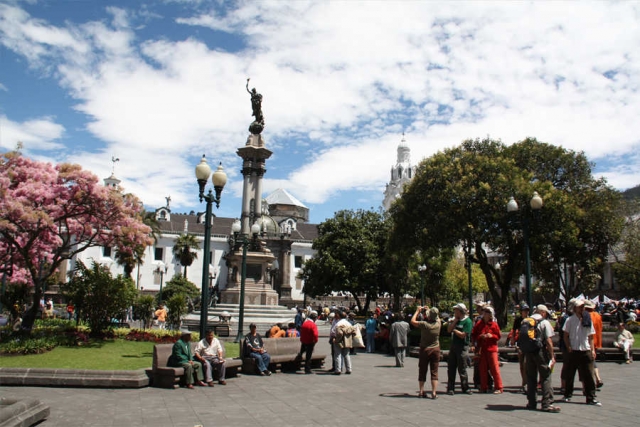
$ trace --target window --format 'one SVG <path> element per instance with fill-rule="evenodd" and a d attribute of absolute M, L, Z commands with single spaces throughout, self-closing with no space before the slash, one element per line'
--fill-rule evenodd
<path fill-rule="evenodd" d="M 164 248 L 160 247 L 156 247 L 155 250 L 154 256 L 154 260 L 159 261 L 163 261 L 163 256 Z"/>
<path fill-rule="evenodd" d="M 303 263 L 303 259 L 302 256 L 295 256 L 294 261 L 295 268 L 302 268 Z"/>
<path fill-rule="evenodd" d="M 112 251 L 111 247 L 103 247 L 103 254 L 102 252 L 103 257 L 107 257 L 107 258 L 111 257 L 111 253 Z"/>

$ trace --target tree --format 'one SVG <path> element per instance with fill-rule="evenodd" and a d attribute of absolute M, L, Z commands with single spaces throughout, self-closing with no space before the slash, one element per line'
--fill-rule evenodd
<path fill-rule="evenodd" d="M 60 265 L 77 254 L 95 246 L 115 246 L 120 253 L 131 253 L 135 246 L 152 244 L 149 235 L 150 229 L 140 221 L 142 205 L 134 195 L 123 195 L 121 191 L 100 185 L 97 177 L 89 172 L 83 171 L 79 165 L 65 164 L 54 165 L 29 159 L 14 151 L 0 155 L 0 263 L 11 262 L 15 268 L 10 279 L 11 283 L 27 283 L 34 288 L 33 303 L 24 318 L 23 327 L 30 329 L 36 317 L 47 280 L 56 274 Z"/>
<path fill-rule="evenodd" d="M 181 324 L 182 318 L 188 311 L 186 294 L 178 293 L 168 298 L 167 305 L 168 311 L 167 322 L 170 329 L 179 329 Z"/>
<path fill-rule="evenodd" d="M 153 296 L 149 295 L 140 295 L 135 301 L 133 306 L 134 312 L 134 317 L 141 320 L 143 325 L 143 329 L 145 329 L 151 324 L 151 320 L 153 316 L 153 312 L 155 305 L 155 300 Z"/>
<path fill-rule="evenodd" d="M 196 235 L 186 233 L 180 235 L 175 242 L 172 250 L 174 255 L 179 261 L 184 268 L 183 276 L 187 278 L 187 267 L 191 266 L 194 260 L 197 259 L 197 252 L 200 248 Z"/>
<path fill-rule="evenodd" d="M 465 141 L 459 146 L 438 153 L 420 163 L 415 177 L 402 196 L 391 208 L 395 237 L 416 250 L 462 246 L 470 243 L 474 250 L 473 262 L 479 266 L 485 277 L 499 322 L 504 326 L 511 286 L 519 281 L 524 269 L 524 252 L 523 225 L 529 225 L 531 255 L 536 276 L 543 275 L 543 260 L 565 260 L 585 270 L 602 262 L 607 254 L 609 246 L 617 240 L 622 222 L 616 212 L 620 195 L 601 179 L 594 179 L 591 174 L 591 165 L 582 153 L 577 153 L 529 138 L 509 146 L 490 139 Z M 535 190 L 544 198 L 544 208 L 536 214 L 528 205 Z M 520 203 L 520 211 L 514 215 L 508 215 L 505 207 L 510 195 Z M 500 269 L 495 268 L 496 256 L 502 259 Z M 581 284 L 588 287 L 588 280 Z"/>
<path fill-rule="evenodd" d="M 640 293 L 640 199 L 630 199 L 625 204 L 623 213 L 626 218 L 625 226 L 619 247 L 613 252 L 617 262 L 613 266 L 616 279 L 622 290 L 626 292 L 629 296 L 638 296 Z"/>
<path fill-rule="evenodd" d="M 383 259 L 388 229 L 388 224 L 380 213 L 362 210 L 342 210 L 318 226 L 318 237 L 313 244 L 313 248 L 317 251 L 315 257 L 306 262 L 299 276 L 305 280 L 304 292 L 309 295 L 326 295 L 332 292 L 349 292 L 354 297 L 359 310 L 363 312 L 371 300 L 375 300 L 384 285 L 385 280 Z M 363 295 L 366 301 L 361 301 Z"/>
<path fill-rule="evenodd" d="M 163 293 L 162 298 L 167 301 L 175 295 L 183 295 L 193 300 L 199 298 L 201 291 L 195 284 L 191 282 L 180 274 L 176 274 L 172 279 L 168 281 L 163 289 Z"/>
<path fill-rule="evenodd" d="M 61 287 L 64 295 L 73 300 L 78 314 L 78 319 L 86 319 L 90 327 L 92 336 L 98 336 L 111 326 L 113 319 L 120 319 L 126 311 L 135 301 L 137 294 L 133 281 L 121 275 L 113 278 L 108 268 L 94 261 L 90 269 L 79 260 L 72 274 L 71 280 Z"/>

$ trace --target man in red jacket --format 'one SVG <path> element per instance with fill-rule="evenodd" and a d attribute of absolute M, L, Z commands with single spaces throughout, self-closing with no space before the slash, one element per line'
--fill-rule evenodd
<path fill-rule="evenodd" d="M 302 360 L 302 354 L 306 352 L 305 365 L 305 374 L 311 374 L 311 359 L 315 345 L 318 341 L 318 330 L 315 322 L 318 315 L 316 311 L 311 311 L 308 318 L 303 322 L 300 331 L 300 335 L 301 347 L 300 352 L 296 358 L 298 362 Z"/>

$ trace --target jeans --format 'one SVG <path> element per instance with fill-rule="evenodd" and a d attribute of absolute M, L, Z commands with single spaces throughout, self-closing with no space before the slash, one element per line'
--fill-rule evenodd
<path fill-rule="evenodd" d="M 468 350 L 468 346 L 460 348 L 458 347 L 452 347 L 448 356 L 448 378 L 447 391 L 454 391 L 455 387 L 456 371 L 457 371 L 460 377 L 461 388 L 463 392 L 466 392 L 469 388 L 467 369 Z"/>
<path fill-rule="evenodd" d="M 396 367 L 404 367 L 404 363 L 406 352 L 406 347 L 396 347 L 394 348 L 396 363 Z"/>
<path fill-rule="evenodd" d="M 341 348 L 338 344 L 333 344 L 335 357 L 334 356 L 335 366 L 335 372 L 340 373 L 342 372 L 343 363 L 345 368 L 346 372 L 351 372 L 352 368 L 351 365 L 350 355 L 349 354 L 350 348 Z"/>
<path fill-rule="evenodd" d="M 212 357 L 204 357 L 205 378 L 206 382 L 213 382 L 213 370 L 216 370 L 219 381 L 225 381 L 226 369 L 225 363 L 220 363 L 219 358 L 217 357 Z"/>
<path fill-rule="evenodd" d="M 535 409 L 537 400 L 536 394 L 538 374 L 539 374 L 542 391 L 542 408 L 549 408 L 553 403 L 554 399 L 551 384 L 551 370 L 549 367 L 549 359 L 540 351 L 535 353 L 523 354 L 525 361 L 525 365 L 527 381 L 527 390 L 528 406 Z"/>
<path fill-rule="evenodd" d="M 270 356 L 269 354 L 265 352 L 266 353 L 251 352 L 249 355 L 250 357 L 255 359 L 256 361 L 259 372 L 264 372 L 268 370 L 268 367 L 270 363 Z"/>
<path fill-rule="evenodd" d="M 366 335 L 366 351 L 367 353 L 371 353 L 375 352 L 375 332 L 367 332 Z"/>

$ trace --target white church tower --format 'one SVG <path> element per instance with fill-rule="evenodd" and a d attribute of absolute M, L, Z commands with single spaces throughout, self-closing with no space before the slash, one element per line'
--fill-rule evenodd
<path fill-rule="evenodd" d="M 409 183 L 414 178 L 416 167 L 411 165 L 410 154 L 410 149 L 406 143 L 403 132 L 403 137 L 397 149 L 397 162 L 391 169 L 391 176 L 390 181 L 386 186 L 384 193 L 384 197 L 382 205 L 385 211 L 388 211 L 395 199 L 399 197 L 403 190 L 405 184 Z"/>

